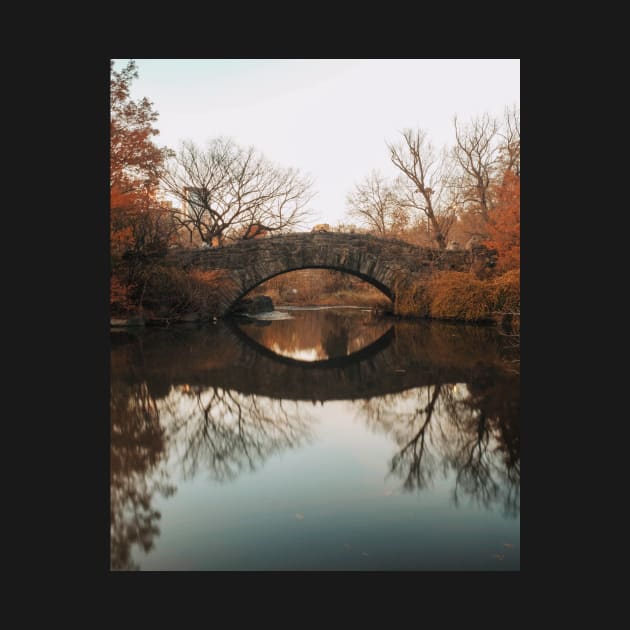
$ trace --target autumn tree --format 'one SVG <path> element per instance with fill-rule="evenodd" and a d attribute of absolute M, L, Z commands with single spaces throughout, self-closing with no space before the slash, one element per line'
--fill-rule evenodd
<path fill-rule="evenodd" d="M 151 139 L 160 133 L 153 125 L 157 120 L 159 114 L 153 109 L 153 105 L 146 97 L 136 101 L 130 98 L 131 81 L 139 76 L 135 62 L 131 60 L 120 72 L 114 70 L 113 59 L 110 64 L 110 188 L 117 187 L 121 193 L 127 193 L 156 188 L 159 181 L 159 173 L 165 159 L 169 153 L 168 149 L 158 147 Z"/>
<path fill-rule="evenodd" d="M 431 231 L 431 237 L 437 244 L 440 249 L 445 249 L 449 231 L 455 219 L 455 207 L 449 187 L 452 165 L 447 151 L 438 152 L 429 140 L 426 131 L 406 129 L 402 133 L 403 140 L 399 144 L 387 143 L 391 161 L 402 172 L 401 186 L 399 199 L 402 206 L 425 216 Z"/>
<path fill-rule="evenodd" d="M 258 230 L 250 229 L 254 226 L 267 232 L 277 232 L 298 226 L 308 215 L 306 206 L 313 196 L 311 180 L 294 169 L 279 167 L 268 160 L 253 148 L 242 148 L 229 139 L 220 138 L 211 141 L 204 149 L 192 142 L 184 142 L 170 161 L 161 179 L 167 191 L 181 202 L 181 208 L 173 210 L 174 220 L 192 234 L 196 233 L 202 242 L 209 244 L 215 239 L 220 241 L 224 236 L 237 235 L 241 238 L 247 238 L 256 234 Z"/>
<path fill-rule="evenodd" d="M 488 246 L 497 249 L 499 256 L 497 268 L 501 271 L 519 268 L 520 264 L 520 176 L 511 170 L 505 170 L 501 184 L 497 187 L 496 196 L 496 203 L 490 214 L 487 226 L 489 236 L 486 242 Z"/>
<path fill-rule="evenodd" d="M 169 153 L 169 149 L 157 147 L 152 138 L 160 132 L 153 126 L 159 116 L 146 97 L 135 101 L 130 96 L 131 83 L 138 75 L 137 66 L 132 59 L 122 70 L 115 71 L 113 59 L 110 63 L 110 151 L 111 243 L 113 256 L 127 251 L 150 252 L 164 248 L 173 232 L 173 225 L 158 194 L 159 174 Z"/>
<path fill-rule="evenodd" d="M 488 237 L 488 225 L 495 205 L 498 201 L 497 194 L 501 187 L 504 174 L 508 170 L 520 176 L 520 115 L 518 107 L 506 108 L 503 120 L 493 117 L 486 113 L 476 117 L 466 124 L 461 123 L 454 117 L 455 144 L 453 148 L 453 156 L 458 168 L 453 177 L 451 186 L 456 195 L 460 225 L 469 238 L 473 236 L 483 239 Z"/>
<path fill-rule="evenodd" d="M 407 210 L 400 202 L 395 184 L 390 183 L 379 171 L 373 171 L 355 186 L 354 191 L 347 196 L 347 216 L 358 221 L 367 226 L 369 230 L 383 237 L 392 234 L 398 234 L 405 229 L 409 222 L 409 216 Z"/>

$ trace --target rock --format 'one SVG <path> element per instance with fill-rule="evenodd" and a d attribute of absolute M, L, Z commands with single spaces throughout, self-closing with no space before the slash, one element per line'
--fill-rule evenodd
<path fill-rule="evenodd" d="M 273 302 L 269 296 L 261 295 L 263 296 L 256 296 L 252 298 L 245 298 L 240 300 L 234 307 L 233 312 L 238 313 L 257 314 L 267 312 L 272 312 L 274 308 Z"/>

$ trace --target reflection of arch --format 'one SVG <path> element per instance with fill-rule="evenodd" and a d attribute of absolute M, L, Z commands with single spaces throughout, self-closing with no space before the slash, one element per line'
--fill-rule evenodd
<path fill-rule="evenodd" d="M 473 253 L 465 251 L 444 251 L 420 247 L 401 241 L 385 239 L 363 234 L 325 233 L 298 233 L 278 236 L 270 238 L 245 240 L 229 246 L 196 250 L 180 250 L 170 252 L 169 261 L 185 269 L 222 270 L 223 276 L 217 287 L 218 314 L 225 315 L 236 301 L 262 283 L 276 276 L 290 272 L 305 269 L 327 269 L 339 271 L 358 277 L 374 286 L 391 299 L 395 300 L 395 288 L 398 279 L 412 272 L 424 272 L 437 269 L 469 270 Z"/>
<path fill-rule="evenodd" d="M 255 352 L 286 366 L 323 369 L 330 368 L 343 368 L 370 358 L 377 355 L 388 347 L 394 338 L 394 329 L 393 325 L 378 339 L 361 349 L 346 356 L 314 361 L 304 361 L 280 355 L 259 343 L 242 330 L 239 325 L 228 319 L 228 325 L 240 341 L 255 351 Z"/>
<path fill-rule="evenodd" d="M 143 345 L 132 344 L 129 352 L 141 352 L 144 378 L 150 391 L 163 392 L 181 385 L 197 388 L 211 387 L 274 398 L 311 401 L 367 399 L 412 388 L 445 383 L 471 382 L 471 374 L 479 374 L 480 363 L 491 366 L 500 364 L 499 347 L 492 342 L 497 332 L 489 327 L 463 327 L 451 324 L 394 321 L 392 339 L 387 332 L 380 347 L 372 345 L 369 351 L 363 350 L 352 355 L 352 361 L 341 367 L 328 363 L 324 366 L 279 356 L 267 349 L 260 351 L 260 345 L 242 337 L 225 320 L 212 325 L 166 329 L 149 328 L 138 330 L 137 335 L 144 339 Z M 492 379 L 493 368 L 487 377 Z"/>

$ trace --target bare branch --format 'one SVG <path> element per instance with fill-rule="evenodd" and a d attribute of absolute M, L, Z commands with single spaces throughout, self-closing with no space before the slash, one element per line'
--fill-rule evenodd
<path fill-rule="evenodd" d="M 448 175 L 451 169 L 449 154 L 444 150 L 439 153 L 429 141 L 425 131 L 406 129 L 402 131 L 403 141 L 398 144 L 387 144 L 392 162 L 403 174 L 401 184 L 405 190 L 401 197 L 405 207 L 416 209 L 425 215 L 433 233 L 432 238 L 442 250 L 446 247 L 448 232 L 453 221 L 454 207 L 450 202 L 450 193 L 448 189 Z"/>
<path fill-rule="evenodd" d="M 261 232 L 279 231 L 294 228 L 310 214 L 306 207 L 314 196 L 311 179 L 302 175 L 296 170 L 279 167 L 270 162 L 253 148 L 243 149 L 228 139 L 219 138 L 210 142 L 205 150 L 190 142 L 183 143 L 162 178 L 163 186 L 182 203 L 181 208 L 174 211 L 179 223 L 190 230 L 196 231 L 203 242 L 211 244 L 214 238 L 220 242 L 223 238 L 250 238 Z M 251 230 L 255 225 L 260 229 Z"/>

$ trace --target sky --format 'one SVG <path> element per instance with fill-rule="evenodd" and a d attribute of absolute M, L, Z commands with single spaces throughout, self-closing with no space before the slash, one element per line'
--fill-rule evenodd
<path fill-rule="evenodd" d="M 201 145 L 218 136 L 229 137 L 244 147 L 254 146 L 277 165 L 296 168 L 312 177 L 317 194 L 310 205 L 314 216 L 306 225 L 346 222 L 346 195 L 374 168 L 389 176 L 398 174 L 388 158 L 386 142 L 397 142 L 404 128 L 423 128 L 437 147 L 453 144 L 453 116 L 464 121 L 485 112 L 501 117 L 506 106 L 520 105 L 520 59 L 466 60 L 354 60 L 342 59 L 270 60 L 184 59 L 172 60 L 136 59 L 139 75 L 132 83 L 131 98 L 149 97 L 159 115 L 156 143 L 176 150 L 182 140 L 192 140 Z M 116 71 L 124 66 L 127 59 L 114 60 Z"/>

